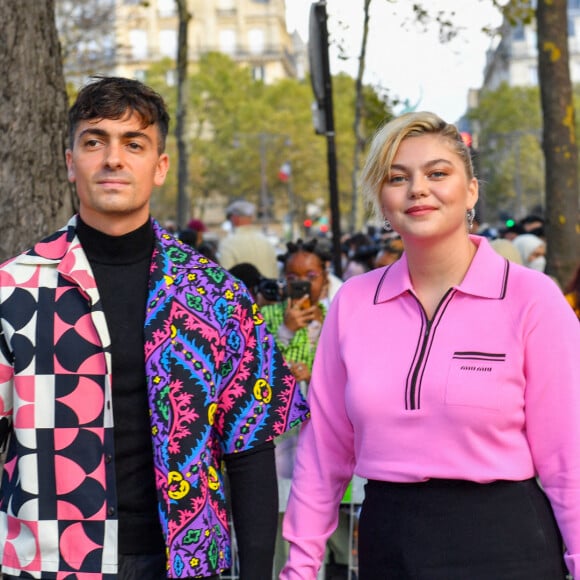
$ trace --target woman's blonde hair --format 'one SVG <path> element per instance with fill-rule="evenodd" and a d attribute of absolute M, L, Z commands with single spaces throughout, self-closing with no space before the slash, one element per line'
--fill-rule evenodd
<path fill-rule="evenodd" d="M 367 203 L 373 207 L 376 215 L 379 219 L 383 219 L 380 197 L 381 186 L 389 176 L 393 160 L 403 140 L 409 137 L 420 136 L 427 134 L 438 135 L 446 139 L 463 161 L 468 179 L 472 179 L 474 175 L 473 167 L 469 150 L 457 128 L 452 124 L 447 123 L 435 114 L 430 112 L 411 112 L 402 115 L 388 122 L 378 130 L 372 140 L 367 158 L 361 174 L 361 188 L 363 196 Z"/>

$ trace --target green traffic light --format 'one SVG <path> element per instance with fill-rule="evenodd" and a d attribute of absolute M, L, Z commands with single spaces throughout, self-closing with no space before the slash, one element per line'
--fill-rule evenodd
<path fill-rule="evenodd" d="M 505 221 L 505 225 L 509 228 L 509 227 L 513 227 L 515 225 L 515 221 L 513 219 L 509 219 Z"/>

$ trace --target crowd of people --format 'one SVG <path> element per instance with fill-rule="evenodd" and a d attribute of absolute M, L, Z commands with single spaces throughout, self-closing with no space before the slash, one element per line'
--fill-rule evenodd
<path fill-rule="evenodd" d="M 580 266 L 571 281 L 559 284 L 545 274 L 546 240 L 542 218 L 532 214 L 504 231 L 491 228 L 478 217 L 479 186 L 468 149 L 456 127 L 429 112 L 408 112 L 383 125 L 374 136 L 362 174 L 362 189 L 382 226 L 343 237 L 340 277 L 335 276 L 328 238 L 296 238 L 277 248 L 256 222 L 256 205 L 237 198 L 225 209 L 230 231 L 214 244 L 202 219 L 192 219 L 183 231 L 165 230 L 150 214 L 150 195 L 170 171 L 165 146 L 169 119 L 163 98 L 138 80 L 99 76 L 82 89 L 69 112 L 68 178 L 78 191 L 79 210 L 62 229 L 0 266 L 0 442 L 6 453 L 0 496 L 0 564 L 4 578 L 100 578 L 104 580 L 217 579 L 237 561 L 241 580 L 316 580 L 323 568 L 327 579 L 392 580 L 553 580 L 580 577 L 580 285 Z M 352 545 L 344 498 L 356 478 L 365 482 L 359 508 L 356 574 L 348 569 Z"/>

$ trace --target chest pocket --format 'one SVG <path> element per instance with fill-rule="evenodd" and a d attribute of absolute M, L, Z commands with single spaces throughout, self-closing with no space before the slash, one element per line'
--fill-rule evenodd
<path fill-rule="evenodd" d="M 466 351 L 468 352 L 455 352 L 451 360 L 447 381 L 445 397 L 446 404 L 451 405 L 485 408 L 495 410 L 500 408 L 500 390 L 502 382 L 501 378 L 506 362 L 506 354 Z"/>

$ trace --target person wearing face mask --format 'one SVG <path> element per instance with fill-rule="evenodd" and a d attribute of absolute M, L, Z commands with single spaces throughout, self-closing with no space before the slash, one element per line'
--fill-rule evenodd
<path fill-rule="evenodd" d="M 546 267 L 546 242 L 534 234 L 526 233 L 527 234 L 522 234 L 513 239 L 513 243 L 521 254 L 523 265 L 537 271 L 544 272 Z"/>

